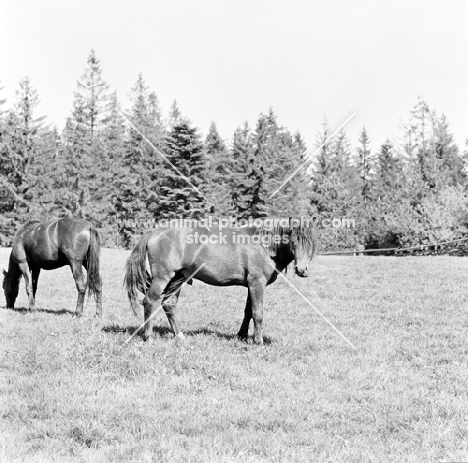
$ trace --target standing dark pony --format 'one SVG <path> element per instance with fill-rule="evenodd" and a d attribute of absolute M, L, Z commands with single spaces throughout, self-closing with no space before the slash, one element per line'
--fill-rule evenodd
<path fill-rule="evenodd" d="M 147 339 L 151 336 L 153 323 L 152 315 L 162 295 L 162 304 L 174 335 L 183 338 L 175 313 L 181 285 L 186 282 L 191 283 L 192 277 L 210 285 L 219 286 L 241 285 L 248 288 L 248 296 L 244 313 L 244 318 L 237 336 L 245 341 L 248 337 L 250 319 L 254 321 L 254 342 L 262 344 L 263 299 L 265 287 L 275 281 L 279 272 L 283 271 L 292 261 L 297 275 L 301 277 L 308 277 L 308 264 L 317 253 L 318 245 L 315 224 L 312 220 L 286 220 L 286 226 L 283 219 L 258 228 L 252 227 L 223 229 L 219 227 L 209 229 L 200 227 L 159 227 L 143 236 L 127 260 L 125 278 L 124 282 L 133 311 L 137 315 L 138 303 L 137 289 L 145 295 L 143 301 L 145 322 L 145 332 L 142 338 Z M 146 270 L 146 258 L 149 262 L 150 272 Z"/>
<path fill-rule="evenodd" d="M 13 308 L 18 293 L 20 277 L 24 277 L 26 289 L 29 299 L 29 310 L 35 310 L 35 299 L 40 269 L 53 270 L 69 264 L 71 268 L 78 292 L 78 299 L 75 312 L 78 316 L 82 315 L 86 289 L 88 287 L 88 294 L 93 294 L 97 305 L 96 316 L 102 316 L 102 283 L 100 273 L 100 238 L 97 230 L 87 220 L 71 218 L 65 218 L 56 221 L 48 222 L 29 222 L 20 229 L 15 236 L 9 260 L 8 272 L 4 272 L 3 287 L 8 308 Z M 82 267 L 87 270 L 87 279 L 85 279 Z"/>

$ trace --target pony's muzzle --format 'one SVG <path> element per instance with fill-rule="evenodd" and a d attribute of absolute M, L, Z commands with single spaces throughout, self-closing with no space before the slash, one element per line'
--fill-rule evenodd
<path fill-rule="evenodd" d="M 302 277 L 308 277 L 309 273 L 307 269 L 300 269 L 297 267 L 295 267 L 295 272 L 297 276 Z"/>

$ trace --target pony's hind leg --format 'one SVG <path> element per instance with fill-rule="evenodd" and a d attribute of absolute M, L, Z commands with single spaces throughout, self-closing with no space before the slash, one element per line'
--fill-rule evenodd
<path fill-rule="evenodd" d="M 98 318 L 102 318 L 102 284 L 95 296 L 96 306 L 96 315 L 94 315 Z"/>
<path fill-rule="evenodd" d="M 80 317 L 83 313 L 83 307 L 85 298 L 86 286 L 86 280 L 83 271 L 82 266 L 82 262 L 80 261 L 73 260 L 70 264 L 73 275 L 78 293 L 78 296 L 76 308 L 76 316 Z"/>
<path fill-rule="evenodd" d="M 96 290 L 94 291 L 90 291 L 94 293 L 94 297 L 96 304 L 96 310 L 95 317 L 98 318 L 102 318 L 102 281 L 98 284 L 96 284 Z M 82 266 L 86 269 L 87 273 L 87 281 L 88 279 L 87 285 L 89 285 L 89 278 L 90 278 L 88 266 L 88 261 L 84 259 Z M 89 294 L 88 292 L 88 298 L 89 296 L 90 292 Z"/>
<path fill-rule="evenodd" d="M 186 280 L 182 277 L 183 278 L 174 278 L 167 286 L 164 291 L 162 304 L 173 333 L 176 338 L 183 339 L 184 335 L 181 329 L 175 313 L 180 292 L 182 286 Z"/>
<path fill-rule="evenodd" d="M 153 279 L 147 291 L 143 300 L 144 314 L 145 324 L 143 338 L 145 340 L 150 340 L 153 330 L 154 316 L 154 312 L 157 307 L 158 302 L 165 286 L 167 285 L 167 281 L 160 279 Z"/>

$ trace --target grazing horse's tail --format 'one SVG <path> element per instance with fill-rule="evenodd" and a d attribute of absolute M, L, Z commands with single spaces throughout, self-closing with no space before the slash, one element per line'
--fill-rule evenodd
<path fill-rule="evenodd" d="M 146 268 L 147 245 L 151 232 L 149 232 L 143 236 L 133 250 L 126 263 L 126 270 L 124 279 L 124 283 L 131 306 L 135 316 L 139 317 L 138 310 L 138 297 L 137 290 L 145 295 L 150 281 L 150 275 Z"/>
<path fill-rule="evenodd" d="M 101 242 L 99 234 L 96 228 L 92 227 L 90 229 L 90 241 L 87 253 L 87 281 L 88 295 L 93 294 L 96 300 L 101 297 L 102 280 L 100 274 L 100 258 Z"/>

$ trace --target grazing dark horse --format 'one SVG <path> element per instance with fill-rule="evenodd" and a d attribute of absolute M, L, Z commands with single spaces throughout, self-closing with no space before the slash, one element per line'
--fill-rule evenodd
<path fill-rule="evenodd" d="M 145 332 L 142 338 L 147 339 L 151 336 L 153 323 L 152 315 L 162 295 L 162 304 L 174 335 L 183 338 L 175 313 L 181 285 L 186 282 L 191 283 L 193 278 L 214 286 L 240 285 L 248 288 L 248 295 L 244 313 L 244 318 L 238 333 L 240 339 L 247 340 L 250 320 L 254 321 L 254 342 L 262 344 L 263 299 L 265 287 L 275 281 L 279 272 L 283 271 L 293 261 L 295 272 L 300 277 L 308 277 L 308 266 L 318 249 L 317 235 L 314 222 L 310 220 L 304 225 L 304 219 L 287 221 L 282 223 L 274 223 L 269 226 L 221 229 L 223 228 L 183 227 L 173 228 L 160 226 L 143 236 L 127 260 L 124 283 L 133 310 L 136 315 L 138 308 L 137 289 L 145 295 L 143 300 L 145 324 Z M 150 272 L 146 270 L 146 259 L 148 259 Z"/>
<path fill-rule="evenodd" d="M 56 221 L 46 222 L 29 222 L 20 229 L 15 236 L 9 260 L 8 272 L 4 272 L 3 287 L 8 308 L 13 308 L 18 293 L 20 277 L 24 277 L 26 289 L 29 299 L 29 310 L 35 310 L 35 299 L 40 269 L 51 270 L 70 265 L 78 292 L 78 298 L 76 312 L 78 316 L 82 315 L 86 289 L 94 295 L 97 305 L 96 316 L 102 316 L 102 306 L 100 266 L 100 238 L 97 230 L 87 220 L 71 218 L 64 218 Z M 82 266 L 87 270 L 87 279 L 85 279 Z"/>

